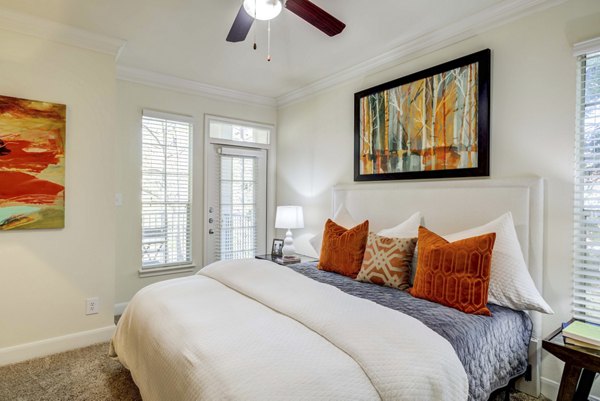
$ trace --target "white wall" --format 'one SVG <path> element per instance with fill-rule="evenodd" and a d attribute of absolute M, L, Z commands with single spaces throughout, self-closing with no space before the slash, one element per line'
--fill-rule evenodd
<path fill-rule="evenodd" d="M 276 119 L 276 111 L 274 107 L 254 105 L 214 99 L 197 95 L 191 95 L 125 81 L 117 81 L 117 122 L 118 130 L 116 160 L 117 170 L 117 179 L 116 192 L 123 193 L 123 205 L 117 209 L 116 248 L 116 295 L 117 303 L 126 303 L 141 288 L 151 283 L 180 276 L 184 274 L 140 278 L 138 272 L 141 265 L 141 206 L 140 202 L 141 186 L 141 123 L 142 109 L 147 108 L 165 112 L 187 115 L 194 117 L 193 157 L 193 259 L 198 267 L 202 267 L 204 235 L 203 221 L 204 209 L 203 201 L 204 157 L 204 115 L 209 114 L 275 125 Z"/>
<path fill-rule="evenodd" d="M 306 238 L 322 230 L 323 221 L 329 216 L 331 204 L 331 185 L 353 182 L 353 94 L 358 91 L 485 48 L 492 49 L 491 122 L 491 177 L 506 177 L 537 175 L 546 179 L 544 296 L 557 314 L 543 318 L 543 332 L 545 336 L 569 318 L 571 305 L 571 246 L 573 182 L 573 153 L 575 118 L 575 60 L 572 54 L 572 44 L 600 35 L 600 2 L 592 0 L 573 0 L 556 7 L 497 28 L 457 44 L 336 87 L 305 100 L 280 109 L 278 116 L 278 204 L 302 204 L 305 208 L 306 229 L 297 231 L 295 245 L 300 252 L 310 253 Z M 556 358 L 544 352 L 542 375 L 551 381 L 560 382 L 561 365 Z M 546 392 L 556 391 L 545 381 Z"/>
<path fill-rule="evenodd" d="M 48 41 L 34 37 L 0 30 L 0 94 L 67 104 L 66 147 L 66 217 L 64 229 L 48 230 L 17 230 L 0 232 L 0 358 L 16 346 L 85 331 L 106 328 L 110 331 L 113 324 L 115 253 L 114 235 L 115 231 L 113 199 L 114 190 L 115 90 L 114 57 Z M 99 315 L 85 316 L 85 297 L 100 296 L 101 306 Z"/>

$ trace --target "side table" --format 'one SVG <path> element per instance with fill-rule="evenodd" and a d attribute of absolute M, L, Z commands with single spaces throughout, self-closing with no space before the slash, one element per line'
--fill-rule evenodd
<path fill-rule="evenodd" d="M 281 256 L 275 256 L 271 254 L 264 254 L 262 255 L 255 255 L 255 258 L 258 259 L 268 260 L 281 265 L 287 265 L 299 263 L 314 262 L 318 261 L 318 259 L 304 255 L 298 254 L 294 254 L 294 256 L 296 256 L 300 258 L 300 262 L 284 262 L 284 261 Z"/>
<path fill-rule="evenodd" d="M 587 401 L 596 373 L 600 371 L 600 350 L 596 350 L 563 343 L 562 328 L 559 328 L 543 340 L 542 347 L 565 363 L 559 389 L 557 401 Z"/>

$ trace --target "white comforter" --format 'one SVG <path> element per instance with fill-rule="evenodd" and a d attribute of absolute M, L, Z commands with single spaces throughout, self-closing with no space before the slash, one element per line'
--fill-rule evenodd
<path fill-rule="evenodd" d="M 215 400 L 466 400 L 468 393 L 467 376 L 451 345 L 416 319 L 366 300 L 349 295 L 331 286 L 319 283 L 271 262 L 255 260 L 217 262 L 204 268 L 195 276 L 165 281 L 143 288 L 130 302 L 119 323 L 111 344 L 111 352 L 129 369 L 145 401 Z"/>

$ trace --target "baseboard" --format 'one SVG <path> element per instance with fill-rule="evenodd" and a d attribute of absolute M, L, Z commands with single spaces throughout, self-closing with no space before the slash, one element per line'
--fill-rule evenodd
<path fill-rule="evenodd" d="M 124 302 L 122 303 L 118 303 L 114 305 L 114 314 L 115 316 L 122 315 L 124 311 L 128 304 L 128 302 Z"/>
<path fill-rule="evenodd" d="M 559 387 L 559 383 L 555 381 L 542 377 L 541 382 L 542 394 L 547 398 L 553 401 L 557 399 Z M 589 398 L 590 401 L 600 401 L 600 399 L 598 396 L 590 395 Z"/>
<path fill-rule="evenodd" d="M 541 377 L 541 393 L 547 398 L 551 400 L 556 400 L 557 398 L 559 387 L 559 383 L 553 380 L 543 377 Z"/>
<path fill-rule="evenodd" d="M 74 349 L 80 348 L 110 340 L 115 330 L 115 325 L 109 326 L 97 329 L 75 333 L 43 340 L 0 349 L 0 366 L 6 365 L 49 355 Z"/>

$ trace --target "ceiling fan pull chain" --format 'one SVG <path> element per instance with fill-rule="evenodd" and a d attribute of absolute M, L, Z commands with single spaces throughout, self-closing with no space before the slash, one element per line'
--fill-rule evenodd
<path fill-rule="evenodd" d="M 256 38 L 256 24 L 253 24 L 253 35 L 254 39 L 253 48 L 255 50 L 257 49 Z M 255 3 L 254 12 L 254 18 L 256 21 L 256 8 L 257 10 L 256 4 L 256 0 L 253 2 Z"/>
<path fill-rule="evenodd" d="M 271 61 L 271 54 L 270 50 L 271 40 L 271 22 L 269 19 L 268 24 L 268 41 L 267 43 L 268 47 L 267 51 L 268 49 L 267 61 Z"/>

